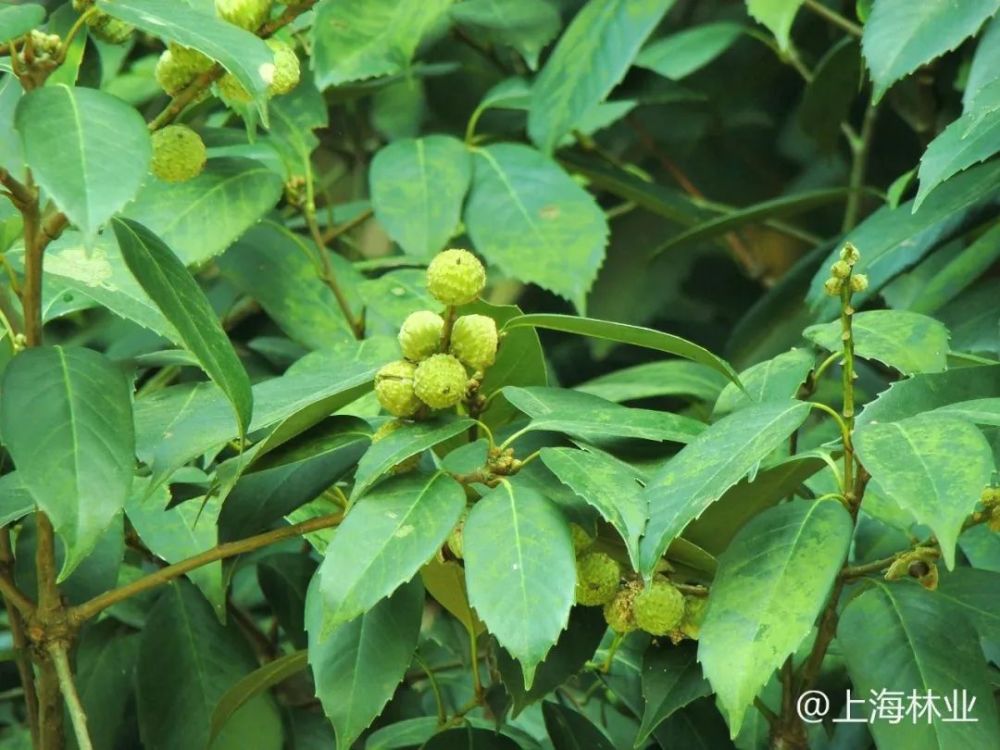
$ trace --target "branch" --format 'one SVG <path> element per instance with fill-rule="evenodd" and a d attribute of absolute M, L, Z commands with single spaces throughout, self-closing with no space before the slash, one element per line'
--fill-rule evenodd
<path fill-rule="evenodd" d="M 142 593 L 181 576 L 190 571 L 216 561 L 246 553 L 285 540 L 298 537 L 311 532 L 338 525 L 343 519 L 342 512 L 311 519 L 300 523 L 232 542 L 222 544 L 175 564 L 165 567 L 131 583 L 103 593 L 69 610 L 68 621 L 77 626 L 109 607 L 132 596 Z"/>
<path fill-rule="evenodd" d="M 94 750 L 87 728 L 87 718 L 74 682 L 68 658 L 66 645 L 60 642 L 52 642 L 48 650 L 54 664 L 60 689 L 66 701 L 67 707 L 76 737 L 79 750 Z"/>
<path fill-rule="evenodd" d="M 805 0 L 804 5 L 810 10 L 823 18 L 835 26 L 858 38 L 862 36 L 863 28 L 824 5 L 816 0 Z"/>

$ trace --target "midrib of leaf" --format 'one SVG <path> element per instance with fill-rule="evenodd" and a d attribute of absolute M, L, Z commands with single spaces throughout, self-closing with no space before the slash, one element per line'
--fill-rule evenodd
<path fill-rule="evenodd" d="M 896 428 L 907 444 L 913 455 L 917 460 L 923 470 L 923 472 L 930 485 L 934 490 L 936 498 L 940 498 L 940 494 L 936 483 L 934 474 L 927 465 L 923 457 L 917 449 L 911 437 L 903 426 L 898 422 L 892 422 L 890 426 Z"/>
<path fill-rule="evenodd" d="M 914 640 L 906 625 L 902 612 L 899 608 L 897 603 L 888 588 L 881 584 L 878 584 L 884 595 L 889 601 L 892 612 L 898 621 L 910 652 L 913 654 L 913 659 L 919 673 L 922 684 L 926 687 L 928 686 L 927 679 L 924 667 Z M 943 747 L 940 743 L 940 736 L 935 722 L 930 722 L 934 727 L 934 734 L 937 739 L 939 747 Z"/>
<path fill-rule="evenodd" d="M 552 250 L 552 245 L 541 229 L 535 222 L 521 200 L 517 192 L 508 179 L 506 174 L 500 167 L 495 158 L 484 149 L 477 149 L 475 153 L 487 160 L 509 194 L 513 202 L 523 217 L 528 226 L 543 245 Z"/>
<path fill-rule="evenodd" d="M 179 600 L 179 605 L 173 609 L 178 612 L 183 626 L 184 634 L 188 636 L 197 679 L 196 683 L 202 696 L 201 706 L 210 706 L 207 688 L 207 670 L 197 649 L 197 643 L 191 622 L 188 615 L 183 596 L 181 596 L 178 589 L 174 588 L 175 594 Z"/>
<path fill-rule="evenodd" d="M 67 411 L 70 433 L 72 440 L 72 452 L 71 459 L 73 468 L 74 486 L 78 500 L 81 496 L 79 457 L 80 459 L 78 428 L 74 405 L 74 397 L 64 350 L 61 346 L 55 348 L 60 364 L 60 373 L 62 377 L 66 395 Z M 74 511 L 74 532 L 79 531 L 80 510 L 79 503 L 76 503 Z"/>
<path fill-rule="evenodd" d="M 503 486 L 509 498 L 514 538 L 514 548 L 517 561 L 518 571 L 518 582 L 521 593 L 523 612 L 530 612 L 529 601 L 525 577 L 524 560 L 520 528 L 518 518 L 517 505 L 514 496 L 513 490 L 508 481 L 504 481 Z"/>
<path fill-rule="evenodd" d="M 83 133 L 83 126 L 78 107 L 71 89 L 67 86 L 61 85 L 56 88 L 65 90 L 71 109 L 80 160 L 80 167 L 83 178 L 83 184 L 78 194 L 82 201 L 87 222 L 90 223 L 91 217 L 89 196 L 90 192 L 88 188 L 89 182 L 87 172 L 87 163 Z"/>
<path fill-rule="evenodd" d="M 251 178 L 257 175 L 271 173 L 267 168 L 253 168 L 228 176 L 208 189 L 200 192 L 198 197 L 175 215 L 174 219 L 163 226 L 158 233 L 161 237 L 170 232 L 179 224 L 185 220 L 187 216 L 217 193 L 225 188 L 232 182 L 241 181 L 245 178 Z"/>
<path fill-rule="evenodd" d="M 428 186 L 428 178 L 426 169 L 425 150 L 424 140 L 418 137 L 415 142 L 418 164 L 421 176 L 420 185 L 425 222 L 421 228 L 421 232 L 425 249 L 432 249 L 427 247 L 429 240 L 429 229 L 432 219 L 430 209 Z"/>
<path fill-rule="evenodd" d="M 604 6 L 594 18 L 589 35 L 598 42 L 594 44 L 579 43 L 581 53 L 574 57 L 582 58 L 582 66 L 588 76 L 594 70 L 592 62 L 595 58 L 595 54 L 583 54 L 584 51 L 591 50 L 595 51 L 601 46 L 600 41 L 604 38 L 609 17 L 613 16 L 620 4 L 620 0 L 613 0 Z M 576 88 L 572 86 L 560 86 L 555 90 L 559 92 L 555 97 L 557 105 L 564 107 L 573 100 Z M 579 13 L 584 13 L 589 6 L 585 5 Z M 572 27 L 580 16 L 576 16 L 571 23 Z M 587 35 L 581 35 L 580 42 L 584 42 Z M 567 50 L 578 46 L 574 43 L 573 47 L 567 46 Z M 569 31 L 578 31 L 570 27 Z M 587 77 L 581 74 L 581 78 Z"/>

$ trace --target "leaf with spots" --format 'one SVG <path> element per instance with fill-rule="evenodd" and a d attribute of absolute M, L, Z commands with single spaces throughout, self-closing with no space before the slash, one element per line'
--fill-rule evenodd
<path fill-rule="evenodd" d="M 442 545 L 458 521 L 466 503 L 463 487 L 448 475 L 441 473 L 431 476 L 416 473 L 391 479 L 367 495 L 350 509 L 329 546 L 319 572 L 319 590 L 324 604 L 326 627 L 335 627 L 360 615 L 414 576 Z"/>
<path fill-rule="evenodd" d="M 609 230 L 605 216 L 595 200 L 554 161 L 533 148 L 517 144 L 499 144 L 475 150 L 472 188 L 465 209 L 464 220 L 474 246 L 487 260 L 512 277 L 539 285 L 570 301 L 580 312 L 584 310 L 586 297 L 602 264 Z"/>
<path fill-rule="evenodd" d="M 462 142 L 449 136 L 436 135 L 424 138 L 398 140 L 382 148 L 373 159 L 369 175 L 372 205 L 376 218 L 395 241 L 408 253 L 422 259 L 429 259 L 443 248 L 458 227 L 462 205 L 471 179 L 471 161 L 468 150 Z"/>
<path fill-rule="evenodd" d="M 737 735 L 752 701 L 772 674 L 808 635 L 824 605 L 849 549 L 853 527 L 851 516 L 838 501 L 796 501 L 763 511 L 741 529 L 719 561 L 719 569 L 712 585 L 706 614 L 700 635 L 698 657 L 724 711 L 733 737 Z"/>
<path fill-rule="evenodd" d="M 557 506 L 536 490 L 521 484 L 515 485 L 505 482 L 476 502 L 465 524 L 463 538 L 469 599 L 476 612 L 499 642 L 522 666 L 525 688 L 530 688 L 537 668 L 567 625 L 576 583 L 575 557 L 568 525 Z"/>

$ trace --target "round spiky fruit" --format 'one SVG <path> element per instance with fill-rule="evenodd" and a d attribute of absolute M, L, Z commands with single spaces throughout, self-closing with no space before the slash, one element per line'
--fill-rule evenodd
<path fill-rule="evenodd" d="M 576 597 L 577 603 L 587 606 L 600 606 L 608 603 L 616 596 L 621 572 L 619 564 L 608 555 L 602 552 L 592 552 L 584 555 L 577 560 L 577 574 Z"/>
<path fill-rule="evenodd" d="M 620 589 L 611 600 L 604 606 L 603 613 L 606 622 L 613 631 L 619 634 L 625 634 L 637 629 L 634 614 L 634 602 L 636 594 L 636 587 L 630 584 Z"/>
<path fill-rule="evenodd" d="M 679 626 L 683 618 L 685 607 L 684 597 L 677 588 L 665 580 L 655 579 L 651 584 L 636 595 L 634 605 L 635 622 L 638 627 L 650 634 L 660 636 L 665 635 Z"/>
<path fill-rule="evenodd" d="M 248 103 L 252 101 L 253 97 L 232 73 L 226 73 L 216 84 L 219 93 L 228 103 Z"/>
<path fill-rule="evenodd" d="M 152 133 L 152 149 L 151 170 L 154 175 L 163 181 L 173 183 L 186 181 L 200 174 L 204 167 L 207 159 L 206 148 L 200 136 L 189 127 L 182 125 L 171 125 Z"/>
<path fill-rule="evenodd" d="M 464 526 L 466 518 L 465 513 L 450 533 L 446 543 L 449 550 L 456 559 L 463 559 L 464 555 Z"/>
<path fill-rule="evenodd" d="M 700 630 L 707 608 L 708 601 L 707 597 L 691 596 L 686 596 L 684 600 L 684 612 L 682 620 L 678 628 L 681 633 L 685 636 L 692 639 L 698 639 L 700 634 Z"/>
<path fill-rule="evenodd" d="M 843 287 L 843 280 L 834 276 L 832 276 L 824 282 L 824 289 L 826 293 L 831 296 L 839 296 Z"/>
<path fill-rule="evenodd" d="M 168 44 L 168 50 L 178 65 L 183 69 L 187 70 L 193 75 L 197 75 L 208 71 L 214 64 L 212 59 L 197 50 L 189 48 L 172 42 Z"/>
<path fill-rule="evenodd" d="M 193 72 L 187 67 L 181 64 L 171 50 L 163 51 L 157 62 L 155 69 L 155 77 L 157 82 L 164 91 L 172 96 L 178 93 L 191 83 L 197 74 Z"/>
<path fill-rule="evenodd" d="M 286 94 L 293 90 L 298 85 L 300 78 L 300 63 L 293 47 L 285 42 L 275 39 L 268 39 L 267 43 L 273 52 L 274 62 L 274 71 L 267 91 L 271 96 Z"/>
<path fill-rule="evenodd" d="M 112 44 L 121 44 L 128 40 L 134 30 L 133 26 L 98 10 L 97 12 L 87 18 L 86 22 L 90 29 L 92 34 L 102 41 Z"/>
<path fill-rule="evenodd" d="M 486 315 L 471 314 L 460 317 L 455 321 L 451 335 L 450 348 L 452 354 L 474 370 L 483 370 L 495 363 L 498 343 L 498 334 L 495 321 Z"/>
<path fill-rule="evenodd" d="M 832 265 L 831 270 L 832 276 L 839 279 L 847 279 L 851 274 L 851 265 L 843 260 L 838 260 Z"/>
<path fill-rule="evenodd" d="M 434 312 L 424 310 L 412 313 L 405 320 L 400 329 L 398 340 L 404 356 L 411 361 L 418 362 L 438 352 L 441 346 L 444 327 L 444 321 L 442 317 Z"/>
<path fill-rule="evenodd" d="M 435 409 L 443 409 L 451 407 L 460 402 L 465 394 L 468 379 L 466 370 L 459 360 L 449 354 L 436 354 L 426 359 L 417 366 L 414 378 L 414 389 L 417 396 L 422 402 Z"/>
<path fill-rule="evenodd" d="M 271 0 L 215 0 L 215 6 L 217 15 L 227 21 L 250 31 L 256 31 L 268 16 L 271 5 Z"/>
<path fill-rule="evenodd" d="M 593 535 L 586 529 L 582 526 L 576 523 L 570 523 L 570 529 L 572 541 L 575 553 L 579 554 L 592 546 L 595 540 Z"/>
<path fill-rule="evenodd" d="M 439 301 L 447 305 L 461 305 L 474 301 L 485 286 L 485 269 L 480 261 L 468 251 L 460 249 L 450 249 L 436 255 L 427 268 L 427 283 L 430 293 Z"/>
<path fill-rule="evenodd" d="M 403 360 L 397 360 L 382 367 L 376 375 L 374 388 L 378 401 L 387 412 L 398 417 L 409 417 L 416 413 L 421 406 L 421 402 L 414 393 L 414 375 L 417 367 L 413 363 Z"/>

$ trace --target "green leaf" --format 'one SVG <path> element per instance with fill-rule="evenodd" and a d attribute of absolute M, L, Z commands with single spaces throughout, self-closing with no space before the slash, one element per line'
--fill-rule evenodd
<path fill-rule="evenodd" d="M 639 539 L 644 529 L 648 510 L 642 490 L 644 477 L 639 471 L 607 454 L 596 450 L 557 447 L 542 449 L 540 455 L 544 463 L 559 479 L 599 512 L 602 518 L 613 526 L 625 543 L 634 569 L 639 565 L 638 549 Z"/>
<path fill-rule="evenodd" d="M 421 578 L 428 593 L 461 623 L 472 637 L 477 637 L 485 631 L 485 627 L 476 615 L 469 604 L 464 569 L 457 561 L 439 559 L 436 554 L 421 569 Z"/>
<path fill-rule="evenodd" d="M 1000 20 L 995 16 L 987 22 L 977 44 L 968 72 L 963 95 L 963 106 L 967 108 L 982 88 L 996 79 L 996 71 L 1000 65 Z"/>
<path fill-rule="evenodd" d="M 640 727 L 633 746 L 640 747 L 646 742 L 655 729 L 675 712 L 699 698 L 711 694 L 711 689 L 696 660 L 697 652 L 694 644 L 680 644 L 672 647 L 662 645 L 649 647 L 644 654 L 642 669 L 642 687 L 644 706 Z"/>
<path fill-rule="evenodd" d="M 420 581 L 416 579 L 398 589 L 393 595 L 353 621 L 341 625 L 330 632 L 325 622 L 325 609 L 317 575 L 310 588 L 306 604 L 306 625 L 309 636 L 309 663 L 315 680 L 316 694 L 336 731 L 336 750 L 348 750 L 390 699 L 409 666 L 417 645 L 424 604 L 424 594 Z"/>
<path fill-rule="evenodd" d="M 666 352 L 707 366 L 723 374 L 734 383 L 741 385 L 738 375 L 729 364 L 702 347 L 683 338 L 648 328 L 575 316 L 551 314 L 528 314 L 510 320 L 504 326 L 504 331 L 526 326 L 562 331 Z"/>
<path fill-rule="evenodd" d="M 306 650 L 299 650 L 279 657 L 248 674 L 231 687 L 219 700 L 212 713 L 209 746 L 234 714 L 251 700 L 260 695 L 265 695 L 270 688 L 308 668 L 308 654 Z"/>
<path fill-rule="evenodd" d="M 409 254 L 427 260 L 443 249 L 446 243 L 455 233 L 459 223 L 462 205 L 472 177 L 471 158 L 463 142 L 449 136 L 437 135 L 424 138 L 397 140 L 379 150 L 372 161 L 369 176 L 372 206 L 377 219 L 389 235 Z"/>
<path fill-rule="evenodd" d="M 391 472 L 392 468 L 406 459 L 450 439 L 474 426 L 474 422 L 470 418 L 432 420 L 428 422 L 408 423 L 387 435 L 378 442 L 372 445 L 359 462 L 355 478 L 355 485 L 351 493 L 352 501 L 360 497 L 381 478 Z"/>
<path fill-rule="evenodd" d="M 517 144 L 499 144 L 474 150 L 474 172 L 472 189 L 465 207 L 464 220 L 474 246 L 490 262 L 512 277 L 537 284 L 572 302 L 578 310 L 584 310 L 587 295 L 603 259 L 609 229 L 605 216 L 592 196 L 577 184 L 553 161 L 533 148 Z"/>
<path fill-rule="evenodd" d="M 680 360 L 663 360 L 634 366 L 606 373 L 574 387 L 577 390 L 618 403 L 662 396 L 686 396 L 708 402 L 714 402 L 728 381 L 726 377 L 715 370 L 699 363 Z"/>
<path fill-rule="evenodd" d="M 936 187 L 955 174 L 989 158 L 1000 150 L 1000 119 L 994 112 L 1000 108 L 1000 78 L 983 88 L 974 101 L 975 109 L 968 110 L 964 115 L 953 122 L 928 145 L 921 159 L 919 170 L 920 187 L 914 202 L 913 211 L 917 211 L 925 199 Z"/>
<path fill-rule="evenodd" d="M 955 48 L 964 40 L 975 33 L 1000 7 L 999 0 L 970 0 L 956 5 L 950 0 L 924 0 L 916 6 L 908 0 L 881 0 L 875 3 L 870 16 L 864 27 L 862 47 L 874 85 L 873 101 L 878 102 L 891 84 L 945 53 Z"/>
<path fill-rule="evenodd" d="M 494 728 L 476 727 L 471 724 L 463 727 L 445 730 L 437 733 L 425 744 L 421 746 L 421 750 L 520 750 L 521 745 L 512 739 L 496 732 Z"/>
<path fill-rule="evenodd" d="M 916 520 L 930 527 L 937 537 L 948 569 L 954 568 L 956 542 L 965 517 L 974 510 L 983 488 L 988 484 L 994 468 L 993 454 L 989 444 L 979 429 L 965 421 L 952 417 L 925 415 L 890 423 L 871 422 L 857 429 L 855 436 L 855 448 L 861 462 L 888 497 L 913 515 Z"/>
<path fill-rule="evenodd" d="M 837 501 L 796 501 L 763 511 L 741 530 L 721 557 L 700 636 L 698 657 L 727 717 L 732 737 L 736 737 L 750 704 L 772 674 L 810 633 L 846 558 L 853 533 L 852 519 L 843 506 Z"/>
<path fill-rule="evenodd" d="M 220 533 L 223 541 L 236 540 L 267 530 L 273 523 L 321 494 L 353 468 L 370 444 L 370 430 L 364 421 L 353 417 L 335 416 L 326 419 L 279 446 L 269 450 L 272 441 L 276 440 L 280 426 L 248 452 L 227 462 L 218 472 L 220 479 L 230 465 L 237 474 L 230 481 L 235 483 L 226 498 L 220 518 Z"/>
<path fill-rule="evenodd" d="M 940 597 L 948 600 L 953 607 L 964 614 L 976 629 L 980 637 L 1000 642 L 1000 573 L 993 571 L 962 567 L 941 578 L 936 594 Z"/>
<path fill-rule="evenodd" d="M 164 485 L 157 491 L 148 495 L 134 490 L 126 505 L 126 515 L 145 546 L 155 555 L 170 564 L 174 564 L 212 548 L 218 543 L 217 521 L 222 503 L 219 498 L 194 498 L 170 508 L 171 496 Z M 225 612 L 225 587 L 221 560 L 192 570 L 187 575 L 212 605 L 220 618 Z M 141 489 L 137 481 L 136 490 Z"/>
<path fill-rule="evenodd" d="M 6 526 L 24 517 L 35 509 L 35 500 L 21 482 L 20 475 L 16 471 L 0 476 L 0 525 Z"/>
<path fill-rule="evenodd" d="M 878 695 L 883 690 L 902 694 L 905 706 L 911 695 L 935 696 L 934 707 L 938 713 L 929 722 L 926 712 L 915 720 L 912 713 L 906 713 L 899 723 L 874 720 L 869 725 L 878 747 L 888 750 L 947 750 L 958 747 L 994 747 L 1000 740 L 1000 731 L 987 668 L 974 631 L 959 612 L 939 596 L 913 583 L 886 584 L 879 582 L 852 600 L 843 611 L 838 626 L 838 640 L 858 696 Z M 973 700 L 974 704 L 968 714 L 971 721 L 948 721 L 947 716 L 960 716 L 963 702 Z M 867 720 L 870 711 L 863 707 L 854 711 L 854 716 Z M 957 714 L 946 707 L 945 698 L 957 703 Z M 926 709 L 927 702 L 916 704 Z"/>
<path fill-rule="evenodd" d="M 832 203 L 840 202 L 847 196 L 847 190 L 840 188 L 832 188 L 804 192 L 769 200 L 745 208 L 733 210 L 710 219 L 672 237 L 651 250 L 648 257 L 651 259 L 669 250 L 696 242 L 714 238 L 747 225 L 759 223 L 763 219 L 769 219 L 794 215 Z"/>
<path fill-rule="evenodd" d="M 949 333 L 945 326 L 933 318 L 916 313 L 898 310 L 875 310 L 854 314 L 852 324 L 855 354 L 860 357 L 879 361 L 907 375 L 916 373 L 939 372 L 947 369 L 947 358 Z M 808 327 L 803 333 L 804 337 L 816 344 L 833 352 L 842 351 L 843 345 L 840 321 Z"/>
<path fill-rule="evenodd" d="M 815 140 L 823 152 L 830 152 L 834 150 L 841 135 L 841 124 L 848 120 L 851 106 L 858 96 L 862 79 L 860 50 L 856 39 L 846 37 L 828 51 L 815 67 L 812 80 L 807 85 L 798 113 L 798 120 L 803 130 Z"/>
<path fill-rule="evenodd" d="M 808 349 L 793 349 L 777 356 L 752 366 L 739 375 L 745 389 L 738 389 L 734 383 L 727 384 L 720 394 L 714 408 L 714 415 L 721 416 L 752 404 L 775 400 L 785 401 L 796 396 L 801 385 L 806 380 L 814 365 L 814 356 Z"/>
<path fill-rule="evenodd" d="M 328 628 L 352 620 L 392 593 L 402 584 L 411 579 L 444 543 L 465 509 L 466 501 L 463 487 L 447 474 L 437 473 L 430 477 L 416 473 L 387 481 L 368 494 L 350 510 L 326 551 L 324 560 L 319 570 L 319 588 L 325 608 L 324 621 Z"/>
<path fill-rule="evenodd" d="M 549 737 L 555 750 L 615 750 L 610 739 L 596 726 L 582 714 L 553 702 L 546 701 L 542 703 L 542 712 Z"/>
<path fill-rule="evenodd" d="M 331 342 L 351 335 L 349 326 L 329 286 L 323 282 L 319 274 L 317 251 L 307 240 L 278 223 L 269 219 L 259 222 L 216 261 L 223 274 L 241 290 L 258 301 L 273 321 L 294 340 L 310 348 L 317 349 L 328 347 Z"/>
<path fill-rule="evenodd" d="M 769 402 L 748 407 L 726 417 L 713 425 L 671 459 L 664 468 L 654 475 L 645 492 L 651 512 L 649 522 L 640 544 L 641 572 L 649 575 L 669 543 L 692 521 L 787 439 L 806 419 L 811 406 L 802 402 Z"/>
<path fill-rule="evenodd" d="M 578 606 L 573 608 L 567 628 L 560 634 L 559 639 L 536 669 L 534 680 L 529 690 L 525 688 L 522 668 L 504 649 L 496 650 L 497 665 L 505 690 L 513 701 L 512 716 L 516 718 L 527 707 L 539 701 L 582 670 L 594 654 L 607 630 L 607 625 L 599 608 Z"/>
<path fill-rule="evenodd" d="M 313 54 L 312 63 L 317 85 L 321 90 L 348 82 L 398 73 L 406 69 L 423 35 L 450 6 L 453 0 L 322 0 L 316 9 L 312 30 Z"/>
<path fill-rule="evenodd" d="M 572 131 L 587 112 L 604 99 L 624 76 L 643 43 L 672 5 L 675 0 L 590 0 L 574 18 L 565 31 L 535 81 L 528 121 L 528 131 L 532 141 L 544 152 L 550 153 L 564 136 Z"/>
<path fill-rule="evenodd" d="M 150 489 L 155 487 L 186 462 L 238 437 L 239 429 L 230 404 L 220 390 L 211 382 L 173 387 L 151 393 L 136 402 L 135 415 L 138 457 L 149 465 L 152 473 Z M 289 437 L 308 428 L 370 390 L 370 383 L 379 364 L 364 360 L 362 344 L 357 357 L 341 355 L 336 371 L 325 369 L 314 371 L 293 368 L 283 376 L 264 381 L 253 387 L 255 409 L 249 432 L 284 425 Z"/>
<path fill-rule="evenodd" d="M 267 86 L 270 81 L 261 76 L 263 70 L 273 70 L 273 54 L 264 42 L 251 33 L 218 17 L 212 12 L 204 12 L 175 0 L 98 0 L 98 7 L 114 16 L 158 38 L 197 50 L 219 63 L 237 78 L 244 88 L 254 96 L 265 125 L 267 124 Z"/>
<path fill-rule="evenodd" d="M 0 45 L 19 37 L 42 24 L 45 18 L 46 12 L 43 6 L 32 3 L 27 3 L 22 5 L 8 6 L 0 9 Z"/>
<path fill-rule="evenodd" d="M 704 429 L 704 425 L 696 420 L 667 412 L 625 407 L 585 393 L 555 388 L 540 387 L 520 388 L 509 386 L 502 390 L 509 402 L 533 419 L 525 430 L 559 431 L 592 440 L 613 437 L 626 437 L 660 441 L 688 442 Z"/>
<path fill-rule="evenodd" d="M 549 0 L 466 0 L 450 8 L 450 16 L 456 23 L 475 32 L 487 41 L 511 46 L 522 56 L 531 70 L 537 69 L 540 52 L 559 32 L 561 21 L 558 4 Z"/>
<path fill-rule="evenodd" d="M 937 408 L 927 412 L 927 414 L 956 417 L 972 423 L 984 426 L 1000 426 L 1000 398 L 984 398 L 958 402 Z"/>
<path fill-rule="evenodd" d="M 669 79 L 679 80 L 709 64 L 732 46 L 746 30 L 742 25 L 730 22 L 714 22 L 696 26 L 656 40 L 644 47 L 635 60 L 635 66 L 651 70 Z"/>
<path fill-rule="evenodd" d="M 147 174 L 151 152 L 150 136 L 144 121 L 137 111 L 117 98 L 96 90 L 56 85 L 33 90 L 20 99 L 15 114 L 15 127 L 20 135 L 25 162 L 31 169 L 35 179 L 73 223 L 92 241 L 100 226 L 135 196 Z M 112 127 L 114 138 L 108 137 Z"/>
<path fill-rule="evenodd" d="M 16 467 L 22 485 L 46 513 L 68 550 L 59 579 L 65 579 L 91 550 L 125 504 L 132 482 L 135 454 L 130 389 L 120 370 L 101 354 L 83 348 L 59 346 L 29 349 L 16 356 L 6 367 L 0 389 L 0 433 Z"/>
<path fill-rule="evenodd" d="M 249 426 L 253 407 L 253 398 L 249 378 L 209 302 L 192 276 L 164 242 L 144 226 L 131 219 L 114 219 L 113 228 L 126 264 L 138 281 L 179 333 L 186 347 L 197 357 L 202 368 L 227 396 L 237 416 L 241 434 L 245 434 Z"/>
<path fill-rule="evenodd" d="M 924 412 L 959 402 L 983 398 L 1000 397 L 1000 365 L 987 365 L 949 370 L 941 373 L 921 374 L 893 383 L 873 401 L 866 405 L 856 421 L 856 427 L 881 422 L 892 422 L 918 415 Z"/>
<path fill-rule="evenodd" d="M 470 512 L 463 531 L 466 572 L 470 602 L 496 639 L 522 666 L 525 687 L 530 689 L 537 668 L 566 626 L 573 602 L 576 577 L 575 559 L 568 525 L 557 507 L 535 490 L 505 482 L 482 497 Z"/>
<path fill-rule="evenodd" d="M 76 654 L 74 679 L 87 720 L 88 733 L 95 747 L 116 747 L 125 726 L 131 723 L 125 719 L 134 691 L 134 681 L 140 635 L 129 631 L 114 619 L 108 618 L 99 622 L 90 623 L 81 632 Z"/>
<path fill-rule="evenodd" d="M 309 584 L 317 568 L 317 564 L 311 557 L 293 552 L 269 554 L 257 567 L 257 580 L 263 594 L 273 612 L 279 626 L 295 648 L 304 649 L 308 646 L 304 622 L 304 610 L 306 596 Z"/>
<path fill-rule="evenodd" d="M 123 212 L 124 216 L 145 226 L 160 237 L 177 255 L 185 265 L 201 264 L 222 252 L 276 204 L 282 194 L 283 184 L 280 176 L 259 162 L 242 158 L 209 159 L 205 170 L 198 176 L 182 183 L 169 183 L 150 179 Z"/>
<path fill-rule="evenodd" d="M 790 33 L 793 22 L 798 11 L 804 0 L 746 0 L 747 9 L 750 16 L 770 30 L 775 37 L 781 50 L 787 50 L 791 46 Z"/>
<path fill-rule="evenodd" d="M 861 251 L 861 259 L 854 271 L 868 275 L 870 284 L 868 291 L 854 295 L 855 306 L 859 307 L 890 279 L 916 263 L 943 239 L 949 237 L 962 226 L 971 209 L 996 194 L 1000 183 L 1000 161 L 993 161 L 967 170 L 953 178 L 932 193 L 916 213 L 912 213 L 912 202 L 907 202 L 894 209 L 883 207 L 868 217 L 845 237 Z M 808 298 L 820 320 L 831 320 L 837 313 L 837 303 L 823 292 L 823 283 L 829 276 L 829 267 L 837 259 L 841 245 L 837 245 L 813 277 Z"/>
<path fill-rule="evenodd" d="M 173 750 L 206 747 L 210 736 L 213 710 L 227 691 L 256 665 L 238 631 L 221 626 L 204 598 L 186 582 L 175 582 L 166 587 L 149 613 L 142 631 L 136 675 L 136 694 L 139 728 L 144 746 Z M 273 700 L 267 695 L 260 695 L 235 714 L 211 747 L 233 749 L 250 746 L 264 750 L 276 750 L 281 747 L 281 720 Z"/>

